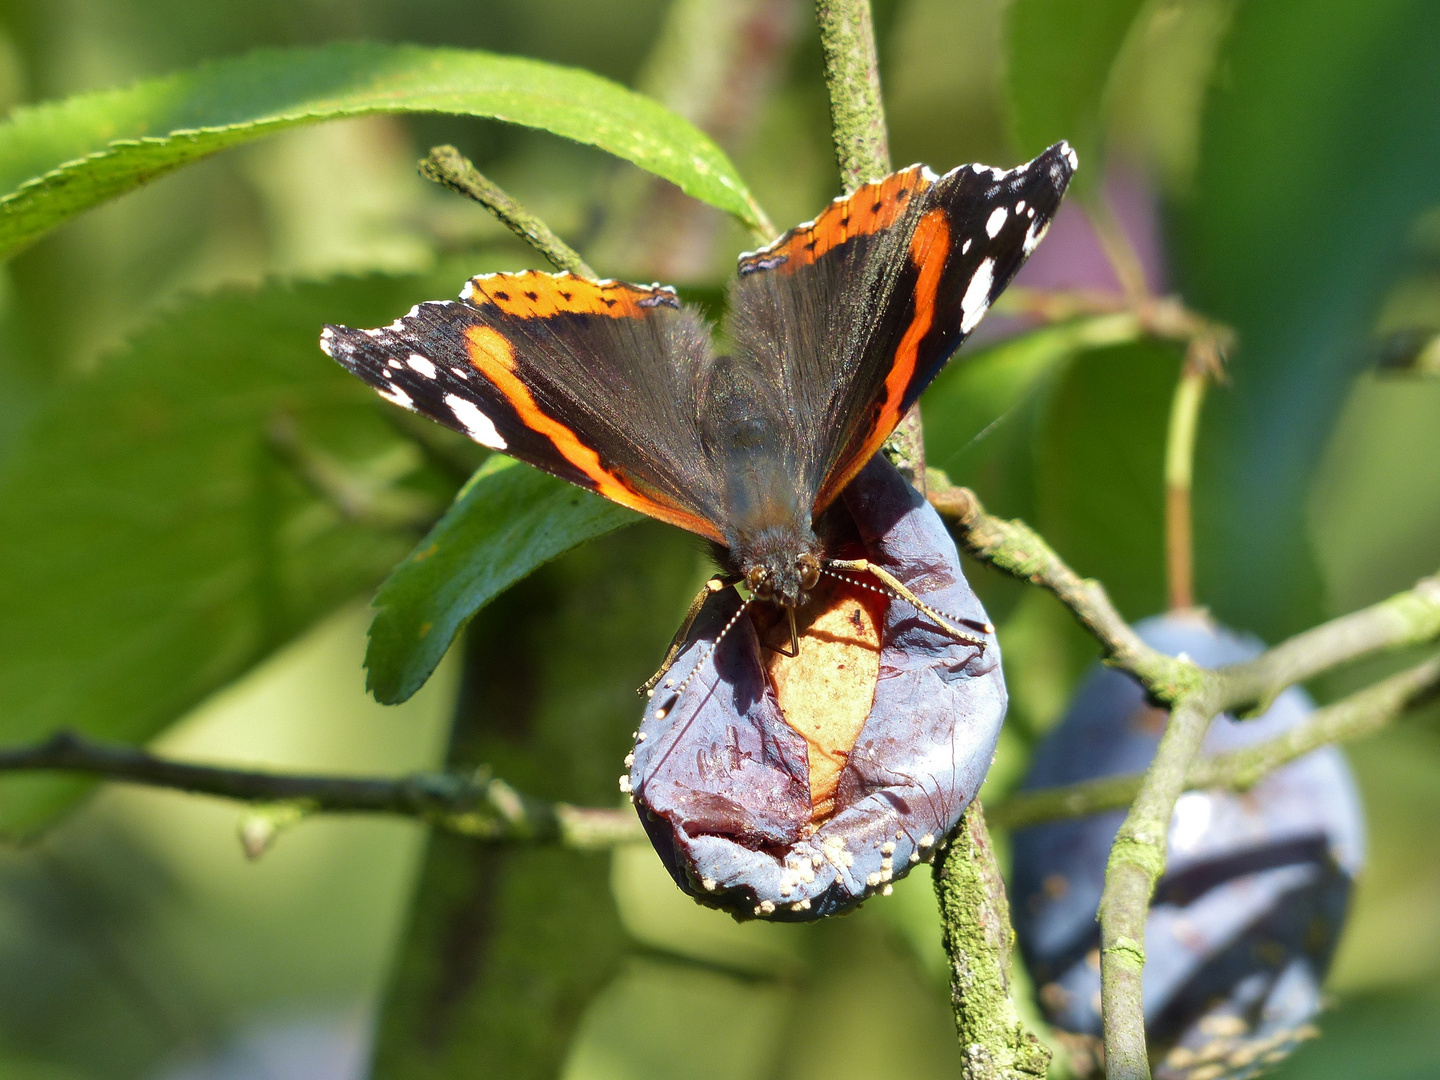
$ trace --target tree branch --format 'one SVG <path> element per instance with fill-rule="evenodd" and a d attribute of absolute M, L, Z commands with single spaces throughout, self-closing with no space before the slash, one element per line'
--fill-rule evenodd
<path fill-rule="evenodd" d="M 1018 1019 L 1011 996 L 1010 957 L 1013 935 L 1003 880 L 990 841 L 979 800 L 973 801 L 933 866 L 934 884 L 941 914 L 943 942 L 951 963 L 951 994 L 957 1033 L 964 1057 L 963 1080 L 1043 1080 L 1048 1070 L 1051 1053 Z"/>
<path fill-rule="evenodd" d="M 91 740 L 71 732 L 60 732 L 33 746 L 0 750 L 0 772 L 57 771 L 86 774 L 110 780 L 216 796 L 254 804 L 293 803 L 303 812 L 380 813 L 417 818 L 445 830 L 486 842 L 551 844 L 582 850 L 603 849 L 644 839 L 644 831 L 634 813 L 623 810 L 587 808 L 533 799 L 480 770 L 468 775 L 453 773 L 415 773 L 400 777 L 367 777 L 277 773 L 185 763 L 162 758 L 134 747 Z"/>
<path fill-rule="evenodd" d="M 1186 660 L 1166 657 L 1144 644 L 1114 608 L 1100 583 L 1080 578 L 1025 524 L 990 517 L 970 491 L 952 485 L 942 473 L 931 471 L 929 501 L 954 523 L 959 542 L 970 554 L 1056 595 L 1105 649 L 1107 662 L 1135 675 L 1153 697 L 1170 705 L 1171 715 L 1151 766 L 1143 778 L 1110 853 L 1100 909 L 1102 948 L 1102 1009 L 1105 1031 L 1106 1074 L 1109 1080 L 1148 1080 L 1150 1074 L 1145 1039 L 1141 989 L 1144 931 L 1151 894 L 1165 867 L 1167 827 L 1210 722 L 1218 713 L 1244 706 L 1261 712 L 1285 687 L 1376 651 L 1431 641 L 1440 634 L 1440 579 L 1428 578 L 1409 591 L 1296 636 L 1247 663 L 1207 672 Z"/>
<path fill-rule="evenodd" d="M 1195 761 L 1186 777 L 1186 790 L 1213 789 L 1247 790 L 1276 769 L 1327 744 L 1354 741 L 1377 733 L 1440 690 L 1440 657 L 1436 657 L 1315 711 L 1306 721 L 1276 737 L 1246 748 Z M 989 820 L 1012 830 L 1062 819 L 1083 816 L 1130 806 L 1140 788 L 1143 774 L 1124 774 L 1058 787 L 1018 793 L 988 809 Z"/>
<path fill-rule="evenodd" d="M 972 491 L 953 484 L 940 470 L 929 470 L 929 501 L 953 526 L 960 544 L 968 553 L 1016 577 L 1049 590 L 1067 606 L 1084 628 L 1102 644 L 1108 662 L 1137 676 L 1155 698 L 1169 703 L 1199 689 L 1203 682 L 1203 671 L 1192 663 L 1167 656 L 1144 643 L 1113 606 L 1103 586 L 1095 580 L 1079 578 L 1029 526 L 1019 521 L 1008 521 L 988 515 Z"/>
<path fill-rule="evenodd" d="M 481 173 L 454 146 L 442 145 L 433 148 L 419 164 L 420 175 L 472 199 L 483 206 L 520 238 L 528 243 L 558 269 L 592 280 L 597 277 L 595 271 L 542 221 L 527 211 L 514 199 Z"/>
<path fill-rule="evenodd" d="M 891 171 L 887 131 L 881 93 L 870 0 L 815 0 L 824 59 L 824 75 L 831 103 L 832 135 L 844 193 L 850 193 L 867 182 L 879 179 Z"/>

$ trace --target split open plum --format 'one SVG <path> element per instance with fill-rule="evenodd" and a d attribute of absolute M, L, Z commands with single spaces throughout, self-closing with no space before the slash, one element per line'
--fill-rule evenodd
<path fill-rule="evenodd" d="M 929 858 L 975 796 L 992 759 L 1007 700 L 994 634 L 983 634 L 984 648 L 952 638 L 907 602 L 876 592 L 868 575 L 848 574 L 849 583 L 826 576 L 799 613 L 800 654 L 792 659 L 767 646 L 788 646 L 789 623 L 775 606 L 754 601 L 712 653 L 711 646 L 742 605 L 733 589 L 711 596 L 665 681 L 648 704 L 623 788 L 629 790 L 657 852 L 680 887 L 700 901 L 745 917 L 806 921 L 839 912 L 888 889 L 913 866 Z M 937 611 L 979 624 L 987 622 L 981 604 L 963 577 L 955 545 L 936 512 L 877 454 L 822 522 L 832 553 L 881 565 Z"/>
<path fill-rule="evenodd" d="M 1223 791 L 1187 792 L 1178 801 L 1168 835 L 1167 867 L 1151 907 L 1145 936 L 1144 1009 L 1158 1080 L 1210 1080 L 1252 1076 L 1271 1065 L 1314 1030 L 1309 1023 L 1321 1008 L 1321 989 L 1346 913 L 1352 882 L 1363 861 L 1363 820 L 1354 784 L 1340 751 L 1327 746 L 1281 767 L 1243 794 Z M 1101 1034 L 1098 910 L 1108 853 L 1125 813 L 1117 811 L 1023 829 L 1014 836 L 1013 914 L 1021 950 L 1049 1019 L 1058 1029 L 1080 1035 L 1076 1047 Z M 1139 685 L 1124 673 L 1099 667 L 1088 676 L 1063 720 L 1039 746 L 1024 788 L 1042 788 L 1146 769 L 1153 757 L 1168 714 L 1148 704 Z M 1155 617 L 1136 625 L 1141 637 L 1156 649 L 1211 667 L 1250 660 L 1263 650 L 1259 641 L 1224 630 L 1199 613 Z M 1219 754 L 1269 739 L 1304 721 L 1314 706 L 1302 689 L 1283 692 L 1262 717 L 1241 721 L 1221 715 L 1208 731 L 1201 754 Z"/>

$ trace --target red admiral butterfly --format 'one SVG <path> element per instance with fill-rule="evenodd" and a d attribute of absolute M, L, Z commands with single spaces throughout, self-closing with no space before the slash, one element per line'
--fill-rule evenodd
<path fill-rule="evenodd" d="M 583 488 L 707 538 L 721 548 L 722 562 L 760 596 L 793 610 L 818 581 L 826 554 L 815 521 L 872 457 L 1033 250 L 1055 214 L 1078 160 L 1064 141 L 1015 170 L 966 165 L 940 176 L 915 165 L 860 188 L 761 250 L 741 256 L 724 329 L 734 351 L 717 356 L 708 323 L 664 285 L 644 286 L 533 271 L 480 276 L 467 283 L 459 301 L 422 303 L 385 329 L 325 327 L 322 349 L 390 400 Z"/>

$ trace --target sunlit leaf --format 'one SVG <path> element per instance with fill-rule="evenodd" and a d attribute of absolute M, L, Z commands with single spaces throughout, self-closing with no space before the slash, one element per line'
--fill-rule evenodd
<path fill-rule="evenodd" d="M 365 325 L 384 321 L 410 304 L 453 288 L 452 268 L 434 278 L 361 278 L 320 285 L 237 290 L 189 302 L 156 322 L 94 371 L 61 379 L 18 432 L 0 470 L 0 557 L 4 578 L 0 617 L 0 741 L 17 744 L 67 727 L 108 739 L 143 742 L 331 609 L 371 588 L 413 543 L 414 533 L 351 522 L 303 486 L 272 448 L 270 432 L 277 419 L 354 459 L 402 469 L 415 450 L 384 418 L 385 405 L 319 351 L 316 330 L 328 318 Z M 6 777 L 0 784 L 0 832 L 15 834 L 38 826 L 82 788 L 70 780 Z M 439 475 L 430 474 L 441 499 L 448 490 Z"/>
<path fill-rule="evenodd" d="M 9 252 L 86 209 L 222 149 L 302 124 L 381 113 L 425 112 L 487 117 L 543 130 L 604 149 L 678 185 L 682 190 L 755 226 L 764 218 L 726 156 L 706 134 L 654 101 L 589 72 L 518 57 L 404 45 L 336 44 L 320 48 L 262 51 L 113 90 L 17 110 L 0 131 L 0 254 Z"/>
<path fill-rule="evenodd" d="M 396 568 L 378 592 L 366 661 L 370 689 L 381 702 L 394 703 L 408 699 L 434 670 L 459 631 L 479 609 L 537 567 L 578 544 L 638 520 L 641 516 L 610 501 L 496 454 L 467 485 L 448 512 L 408 558 Z"/>

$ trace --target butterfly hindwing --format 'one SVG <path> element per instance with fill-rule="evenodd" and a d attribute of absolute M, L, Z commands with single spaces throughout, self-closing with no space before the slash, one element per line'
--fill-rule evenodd
<path fill-rule="evenodd" d="M 739 278 L 732 289 L 730 331 L 740 351 L 756 355 L 776 391 L 791 404 L 816 513 L 825 508 L 872 456 L 1030 254 L 1053 218 L 1076 164 L 1073 150 L 1061 142 L 1024 166 L 1006 171 L 969 164 L 939 177 L 918 166 L 893 174 L 834 203 L 815 221 L 795 228 L 766 249 L 741 257 Z"/>
<path fill-rule="evenodd" d="M 479 442 L 644 513 L 716 540 L 718 500 L 698 439 L 697 385 L 712 365 L 708 326 L 692 311 L 681 306 L 673 290 L 530 271 L 482 276 L 468 283 L 460 301 L 423 303 L 389 326 L 372 331 L 328 326 L 321 337 L 324 351 L 392 401 L 464 433 Z"/>

